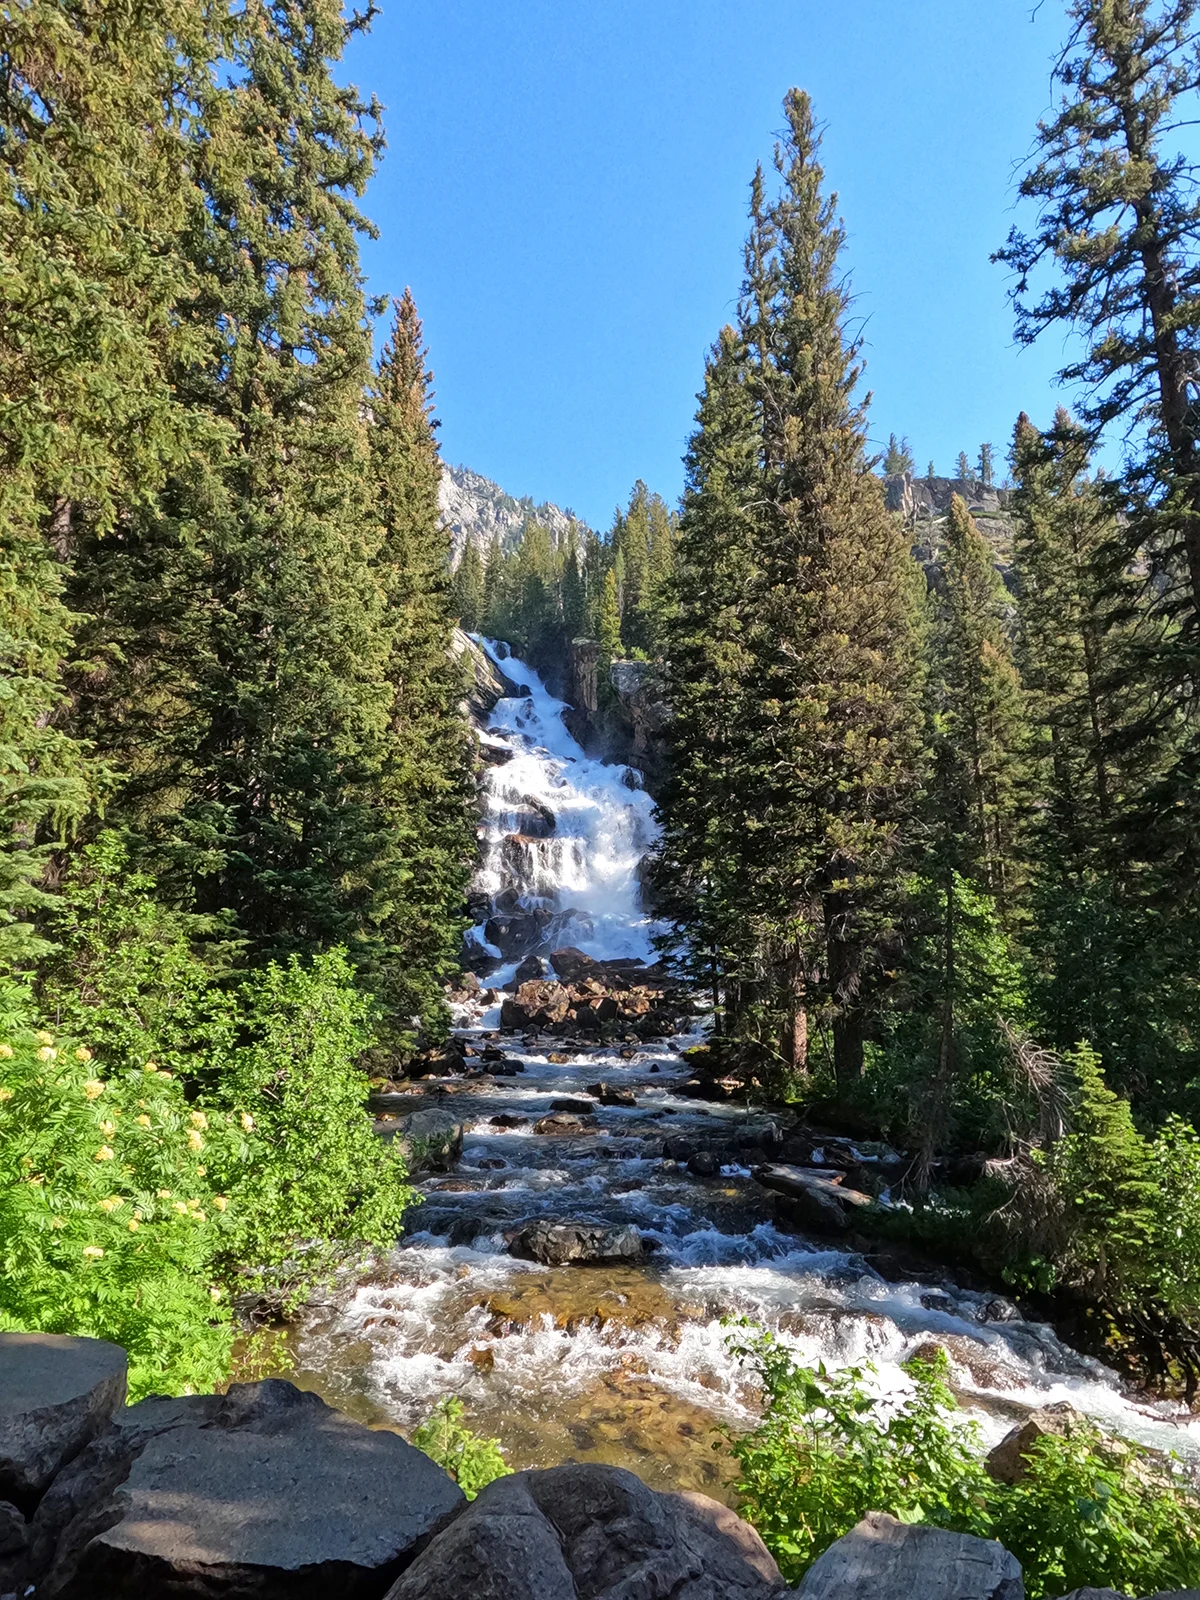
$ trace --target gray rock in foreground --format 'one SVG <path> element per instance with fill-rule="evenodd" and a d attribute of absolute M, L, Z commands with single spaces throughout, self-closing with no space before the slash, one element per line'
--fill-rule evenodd
<path fill-rule="evenodd" d="M 227 1600 L 375 1600 L 425 1542 L 463 1506 L 465 1497 L 444 1471 L 394 1433 L 368 1430 L 282 1380 L 232 1386 L 227 1396 L 188 1403 L 155 1400 L 139 1425 L 113 1428 L 91 1448 L 69 1493 L 69 1520 L 58 1531 L 51 1568 L 38 1586 L 39 1600 L 144 1600 L 148 1596 L 219 1596 Z M 101 1492 L 89 1498 L 88 1481 Z"/>
<path fill-rule="evenodd" d="M 803 1600 L 1024 1600 L 1022 1571 L 1017 1559 L 996 1542 L 918 1524 L 904 1524 L 881 1512 L 871 1512 L 850 1532 L 824 1552 L 810 1568 L 795 1593 Z"/>
<path fill-rule="evenodd" d="M 728 1509 L 700 1495 L 656 1494 L 632 1474 L 612 1466 L 569 1465 L 502 1478 L 485 1488 L 475 1502 L 434 1539 L 388 1593 L 387 1600 L 667 1600 L 772 1600 L 784 1592 L 779 1570 L 757 1535 Z"/>
<path fill-rule="evenodd" d="M 0 1333 L 0 1498 L 26 1502 L 42 1493 L 53 1478 L 124 1405 L 127 1386 L 127 1359 L 123 1349 L 107 1341 L 41 1333 Z"/>

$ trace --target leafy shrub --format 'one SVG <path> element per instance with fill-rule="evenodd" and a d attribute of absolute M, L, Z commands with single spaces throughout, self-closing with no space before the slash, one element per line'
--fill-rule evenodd
<path fill-rule="evenodd" d="M 334 950 L 305 965 L 294 957 L 285 968 L 274 965 L 244 981 L 237 992 L 246 1041 L 220 1061 L 214 1088 L 204 1105 L 236 1114 L 246 1133 L 245 1151 L 230 1152 L 218 1171 L 239 1205 L 229 1235 L 230 1259 L 260 1270 L 259 1285 L 273 1300 L 293 1301 L 352 1246 L 388 1247 L 398 1238 L 405 1209 L 415 1200 L 400 1150 L 377 1139 L 365 1106 L 366 1080 L 356 1063 L 371 1040 L 368 1003 L 356 990 L 345 954 Z"/>
<path fill-rule="evenodd" d="M 1029 1600 L 1089 1586 L 1136 1594 L 1193 1588 L 1200 1584 L 1200 1503 L 1163 1469 L 1154 1467 L 1134 1449 L 1088 1428 L 1073 1430 L 1069 1438 L 1041 1437 L 1027 1457 L 1027 1475 L 1015 1486 L 996 1486 L 993 1497 L 991 1534 L 1022 1561 Z"/>
<path fill-rule="evenodd" d="M 741 1511 L 755 1525 L 790 1582 L 797 1582 L 813 1560 L 871 1509 L 997 1540 L 1021 1560 L 1028 1600 L 1089 1586 L 1141 1594 L 1200 1585 L 1200 1499 L 1164 1464 L 1153 1462 L 1131 1445 L 1104 1437 L 1092 1427 L 1079 1427 L 1067 1438 L 1043 1437 L 1028 1455 L 1026 1476 L 1014 1486 L 993 1482 L 983 1466 L 977 1429 L 955 1416 L 956 1404 L 945 1383 L 946 1357 L 905 1365 L 914 1387 L 911 1395 L 879 1401 L 868 1392 L 862 1368 L 831 1373 L 803 1366 L 767 1332 L 749 1327 L 730 1338 L 730 1349 L 750 1364 L 763 1384 L 764 1408 L 760 1426 L 731 1445 L 742 1472 L 737 1485 Z"/>
<path fill-rule="evenodd" d="M 504 1461 L 499 1441 L 474 1434 L 463 1422 L 464 1404 L 457 1396 L 444 1396 L 437 1403 L 427 1419 L 414 1430 L 411 1442 L 444 1469 L 459 1485 L 468 1500 L 473 1500 L 484 1486 L 512 1471 Z"/>
<path fill-rule="evenodd" d="M 982 1465 L 978 1435 L 973 1425 L 953 1419 L 954 1401 L 945 1384 L 946 1358 L 908 1363 L 914 1393 L 882 1404 L 867 1391 L 862 1368 L 834 1371 L 797 1365 L 791 1353 L 764 1330 L 748 1329 L 730 1340 L 731 1351 L 752 1365 L 763 1387 L 765 1406 L 760 1427 L 731 1444 L 741 1470 L 737 1486 L 741 1512 L 755 1525 L 790 1582 L 796 1582 L 819 1553 L 851 1529 L 868 1510 L 885 1510 L 908 1521 L 926 1521 L 975 1533 L 984 1528 L 988 1480 Z"/>
<path fill-rule="evenodd" d="M 237 1212 L 212 1181 L 212 1169 L 240 1159 L 240 1135 L 235 1121 L 191 1108 L 178 1078 L 153 1066 L 102 1076 L 88 1045 L 21 1026 L 0 1043 L 0 1328 L 87 1334 L 116 1340 L 130 1353 L 132 1396 L 163 1389 L 211 1388 L 226 1371 L 231 1335 L 226 1293 L 216 1280 L 215 1264 Z"/>

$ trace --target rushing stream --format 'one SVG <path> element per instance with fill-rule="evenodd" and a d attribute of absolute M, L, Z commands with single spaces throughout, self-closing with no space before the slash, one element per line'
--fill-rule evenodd
<path fill-rule="evenodd" d="M 961 1401 L 995 1439 L 1031 1406 L 1063 1398 L 1131 1436 L 1187 1454 L 1200 1453 L 1198 1424 L 1125 1393 L 1115 1376 L 993 1296 L 930 1283 L 888 1281 L 860 1255 L 776 1229 L 769 1197 L 738 1162 L 703 1180 L 663 1156 L 664 1139 L 696 1133 L 736 1150 L 768 1116 L 678 1096 L 686 1038 L 625 1047 L 504 1037 L 495 1040 L 520 1075 L 424 1081 L 411 1106 L 451 1109 L 467 1129 L 463 1157 L 452 1172 L 423 1180 L 426 1203 L 381 1273 L 313 1310 L 291 1338 L 296 1379 L 369 1422 L 408 1429 L 447 1391 L 463 1397 L 474 1429 L 501 1437 L 514 1466 L 548 1465 L 569 1457 L 628 1465 L 657 1487 L 697 1487 L 720 1495 L 729 1467 L 713 1428 L 750 1422 L 756 1397 L 726 1346 L 725 1316 L 749 1315 L 776 1330 L 807 1360 L 874 1365 L 881 1392 L 905 1386 L 899 1363 L 930 1340 L 948 1348 Z M 530 692 L 498 703 L 483 738 L 498 762 L 486 772 L 479 889 L 490 905 L 474 936 L 481 953 L 503 959 L 487 935 L 497 916 L 524 951 L 575 945 L 596 958 L 651 958 L 651 927 L 639 904 L 637 865 L 653 837 L 652 804 L 629 769 L 590 761 L 562 724 L 562 705 L 522 663 L 503 659 L 504 671 Z M 647 1265 L 543 1267 L 507 1254 L 504 1232 L 531 1219 L 632 1223 L 655 1247 Z M 533 1123 L 598 1079 L 633 1092 L 637 1107 L 593 1106 L 594 1130 L 577 1137 L 534 1134 Z M 499 1027 L 499 1006 L 460 1008 L 458 1033 L 476 1044 Z M 485 980 L 501 988 L 516 970 L 511 958 Z"/>

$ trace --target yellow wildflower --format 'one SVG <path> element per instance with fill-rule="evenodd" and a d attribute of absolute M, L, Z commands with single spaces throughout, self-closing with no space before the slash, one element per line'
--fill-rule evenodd
<path fill-rule="evenodd" d="M 156 1073 L 159 1070 L 157 1064 L 153 1060 L 145 1062 L 143 1069 L 143 1073 L 150 1074 Z"/>
<path fill-rule="evenodd" d="M 209 1293 L 211 1298 L 214 1302 L 219 1301 L 222 1297 L 222 1290 L 216 1287 L 210 1287 Z"/>
<path fill-rule="evenodd" d="M 111 1138 L 115 1132 L 115 1123 L 109 1119 L 99 1124 L 100 1130 L 106 1138 Z"/>
<path fill-rule="evenodd" d="M 164 1188 L 160 1188 L 157 1192 L 157 1197 L 161 1199 L 170 1199 L 173 1192 Z"/>
<path fill-rule="evenodd" d="M 0 1088 L 0 1103 L 2 1103 L 13 1098 L 14 1093 L 11 1089 L 5 1088 Z"/>
<path fill-rule="evenodd" d="M 114 1159 L 115 1152 L 107 1145 L 102 1145 L 95 1155 L 94 1159 L 99 1162 L 108 1161 Z"/>
<path fill-rule="evenodd" d="M 93 1260 L 103 1257 L 105 1251 L 101 1248 L 92 1246 L 85 1248 L 82 1252 L 85 1258 Z"/>
<path fill-rule="evenodd" d="M 190 1121 L 193 1127 L 202 1130 L 206 1130 L 208 1126 L 207 1116 L 201 1111 L 196 1111 L 190 1114 Z"/>
<path fill-rule="evenodd" d="M 198 1165 L 196 1168 L 197 1175 L 202 1176 L 206 1176 L 207 1172 L 206 1166 L 202 1165 Z"/>
<path fill-rule="evenodd" d="M 52 1228 L 59 1230 L 63 1229 L 66 1225 L 65 1219 L 59 1216 L 55 1216 L 52 1220 L 51 1224 Z"/>
<path fill-rule="evenodd" d="M 124 1202 L 122 1197 L 112 1195 L 99 1203 L 99 1208 L 106 1213 L 110 1213 L 121 1206 Z"/>
<path fill-rule="evenodd" d="M 129 1232 L 136 1232 L 140 1227 L 140 1219 L 136 1218 L 131 1219 L 127 1225 Z"/>
<path fill-rule="evenodd" d="M 148 1128 L 152 1125 L 150 1116 L 141 1113 L 135 1120 L 138 1125 Z"/>
<path fill-rule="evenodd" d="M 49 1062 L 55 1060 L 58 1054 L 57 1050 L 49 1046 L 43 1046 L 37 1052 L 37 1058 L 44 1062 Z"/>
<path fill-rule="evenodd" d="M 7 1043 L 0 1043 L 0 1058 L 9 1059 L 13 1057 L 13 1047 Z"/>
<path fill-rule="evenodd" d="M 81 1045 L 76 1049 L 75 1053 L 76 1059 L 83 1063 L 92 1060 L 92 1053 L 88 1047 Z"/>
<path fill-rule="evenodd" d="M 212 1204 L 217 1211 L 222 1212 L 226 1210 L 228 1203 L 227 1197 L 221 1195 L 213 1196 Z"/>
<path fill-rule="evenodd" d="M 95 1100 L 105 1092 L 106 1084 L 100 1080 L 93 1078 L 86 1081 L 83 1086 L 83 1092 L 89 1101 Z"/>
<path fill-rule="evenodd" d="M 178 1214 L 186 1215 L 188 1211 L 188 1207 L 185 1202 L 179 1201 L 175 1201 L 173 1204 L 173 1208 Z"/>
<path fill-rule="evenodd" d="M 197 1131 L 192 1131 L 188 1137 L 188 1145 L 191 1150 L 198 1153 L 204 1149 L 205 1145 L 203 1137 Z"/>
<path fill-rule="evenodd" d="M 207 1219 L 206 1213 L 201 1209 L 196 1209 L 190 1213 L 196 1221 L 205 1222 Z"/>
<path fill-rule="evenodd" d="M 241 1126 L 245 1132 L 249 1132 L 253 1130 L 255 1125 L 253 1117 L 244 1111 L 240 1116 L 240 1120 Z"/>
<path fill-rule="evenodd" d="M 44 1030 L 40 1030 L 34 1035 L 38 1043 L 44 1046 L 49 1046 L 53 1044 L 54 1039 L 52 1034 Z"/>

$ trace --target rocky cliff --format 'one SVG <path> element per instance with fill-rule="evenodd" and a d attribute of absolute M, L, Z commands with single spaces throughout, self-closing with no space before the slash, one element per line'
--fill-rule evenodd
<path fill-rule="evenodd" d="M 938 527 L 948 513 L 952 495 L 957 494 L 965 500 L 978 527 L 993 549 L 998 569 L 1005 574 L 1011 566 L 1013 546 L 1013 524 L 1009 506 L 1009 491 L 1002 487 L 986 486 L 972 479 L 915 477 L 906 473 L 889 475 L 884 480 L 887 508 L 902 516 L 912 531 L 917 555 L 926 566 L 936 562 L 939 542 Z"/>
<path fill-rule="evenodd" d="M 449 528 L 452 538 L 452 560 L 456 564 L 469 540 L 485 555 L 497 535 L 506 552 L 516 544 L 527 521 L 537 521 L 549 530 L 555 543 L 585 527 L 571 511 L 550 503 L 536 504 L 531 497 L 516 498 L 491 481 L 465 467 L 444 464 L 439 494 L 443 525 Z"/>

